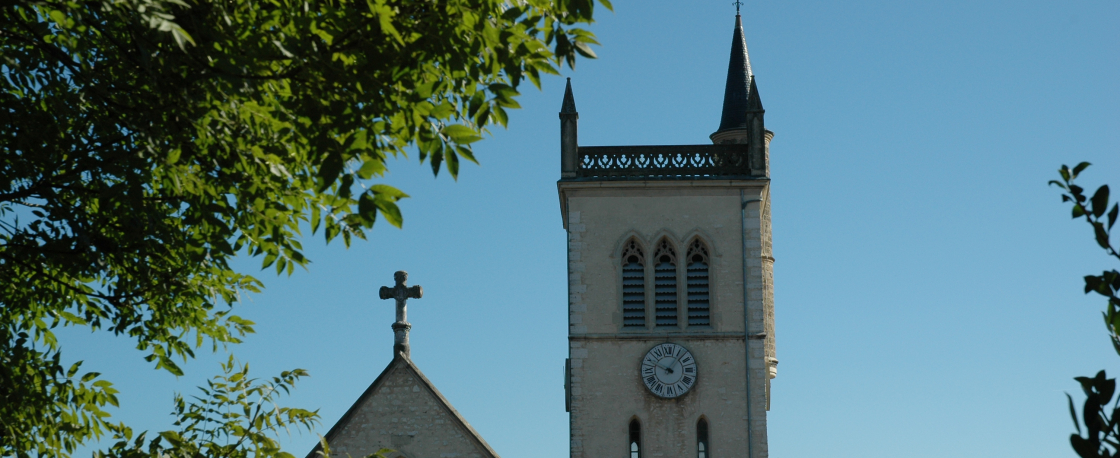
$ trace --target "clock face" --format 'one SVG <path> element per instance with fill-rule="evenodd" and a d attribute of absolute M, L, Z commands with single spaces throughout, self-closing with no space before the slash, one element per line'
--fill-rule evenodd
<path fill-rule="evenodd" d="M 642 360 L 640 374 L 645 385 L 654 394 L 663 398 L 676 398 L 686 393 L 695 385 L 697 377 L 697 367 L 695 359 L 689 351 L 680 345 L 669 343 L 662 343 L 649 350 Z"/>

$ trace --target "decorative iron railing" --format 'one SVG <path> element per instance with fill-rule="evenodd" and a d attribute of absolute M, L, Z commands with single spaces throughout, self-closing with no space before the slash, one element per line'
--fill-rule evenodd
<path fill-rule="evenodd" d="M 576 178 L 593 179 L 683 179 L 741 177 L 751 175 L 747 146 L 742 144 L 716 145 L 646 146 L 578 147 Z"/>

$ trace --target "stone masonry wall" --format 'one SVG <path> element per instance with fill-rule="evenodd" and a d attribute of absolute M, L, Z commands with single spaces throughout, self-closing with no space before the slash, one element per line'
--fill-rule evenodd
<path fill-rule="evenodd" d="M 330 440 L 331 451 L 333 456 L 360 458 L 384 448 L 399 450 L 398 456 L 413 458 L 488 458 L 492 456 L 474 440 L 471 433 L 459 425 L 454 413 L 444 407 L 438 397 L 427 388 L 407 365 L 398 363 L 391 373 L 387 374 L 375 393 L 364 401 Z"/>
<path fill-rule="evenodd" d="M 627 456 L 627 427 L 632 417 L 642 422 L 642 457 L 696 456 L 695 422 L 702 417 L 709 422 L 712 456 L 745 456 L 749 446 L 754 458 L 766 458 L 767 340 L 745 337 L 768 332 L 769 264 L 761 259 L 769 253 L 768 209 L 761 203 L 767 199 L 765 182 L 750 182 L 736 186 L 711 182 L 644 183 L 561 183 L 568 249 L 570 457 L 579 458 Z M 666 238 L 682 253 L 693 236 L 701 236 L 711 251 L 710 272 L 712 325 L 706 328 L 674 327 L 624 328 L 621 318 L 621 245 L 632 236 L 649 252 L 656 241 Z M 700 372 L 696 387 L 682 397 L 670 400 L 656 398 L 644 388 L 637 374 L 641 356 L 655 344 L 671 341 L 685 346 L 696 356 Z M 651 290 L 647 295 L 647 317 L 653 314 Z M 685 311 L 683 304 L 678 310 L 681 317 Z M 742 200 L 750 201 L 744 210 Z"/>

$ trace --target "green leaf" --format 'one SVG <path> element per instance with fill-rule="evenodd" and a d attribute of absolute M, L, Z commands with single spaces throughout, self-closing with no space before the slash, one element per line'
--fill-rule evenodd
<path fill-rule="evenodd" d="M 587 58 L 597 58 L 597 56 L 591 48 L 587 44 L 582 41 L 575 41 L 574 43 L 576 51 L 581 55 Z"/>
<path fill-rule="evenodd" d="M 1112 210 L 1108 214 L 1108 229 L 1111 230 L 1117 219 L 1119 209 L 1120 203 L 1113 205 Z"/>
<path fill-rule="evenodd" d="M 473 138 L 482 139 L 477 134 L 475 130 L 460 124 L 452 124 L 444 127 L 441 131 L 441 133 L 449 137 L 453 141 L 457 143 L 469 143 L 478 140 L 463 141 Z"/>
<path fill-rule="evenodd" d="M 159 433 L 160 437 L 166 440 L 170 443 L 175 447 L 181 446 L 184 442 L 178 432 L 172 431 L 164 431 Z"/>
<path fill-rule="evenodd" d="M 376 220 L 377 213 L 377 209 L 375 193 L 371 191 L 367 191 L 361 195 L 358 205 L 358 212 L 363 221 L 363 225 L 368 228 L 373 226 Z"/>
<path fill-rule="evenodd" d="M 155 369 L 164 369 L 176 376 L 183 376 L 184 374 L 181 368 L 168 357 L 166 356 L 160 355 L 157 357 L 158 361 Z"/>
<path fill-rule="evenodd" d="M 1092 291 L 1100 292 L 1102 291 L 1101 287 L 1103 279 L 1097 276 L 1090 275 L 1083 277 L 1085 284 L 1084 293 L 1094 292 Z"/>
<path fill-rule="evenodd" d="M 316 233 L 321 223 L 322 219 L 320 208 L 317 204 L 311 204 L 311 214 L 310 221 L 312 230 L 312 234 Z"/>
<path fill-rule="evenodd" d="M 1069 179 L 1074 179 L 1084 170 L 1091 165 L 1089 162 L 1080 162 L 1072 171 L 1072 175 Z"/>
<path fill-rule="evenodd" d="M 469 146 L 456 146 L 456 150 L 458 155 L 477 165 L 479 164 L 477 160 L 474 156 Z"/>
<path fill-rule="evenodd" d="M 338 178 L 344 166 L 344 161 L 340 153 L 327 153 L 319 169 L 316 192 L 322 192 L 329 188 Z"/>
<path fill-rule="evenodd" d="M 375 204 L 387 221 L 394 226 L 401 229 L 403 225 L 403 219 L 400 211 L 396 203 L 389 199 L 380 198 L 375 200 Z"/>
<path fill-rule="evenodd" d="M 459 163 L 458 156 L 455 149 L 451 147 L 451 149 L 446 150 L 445 155 L 447 162 L 447 167 L 449 172 L 453 179 L 457 180 L 459 169 Z"/>
<path fill-rule="evenodd" d="M 1093 225 L 1095 238 L 1097 242 L 1100 246 L 1106 250 L 1111 248 L 1109 239 L 1107 231 L 1104 228 L 1102 223 L 1098 222 L 1093 222 L 1092 225 Z"/>
<path fill-rule="evenodd" d="M 364 161 L 358 172 L 358 176 L 363 179 L 368 179 L 374 176 L 382 176 L 386 170 L 385 164 L 383 160 L 375 158 L 371 158 Z"/>
<path fill-rule="evenodd" d="M 1077 419 L 1076 409 L 1075 409 L 1073 401 L 1071 396 L 1067 393 L 1066 393 L 1068 401 L 1069 408 L 1070 414 L 1076 429 L 1079 436 L 1081 433 L 1080 423 Z"/>
<path fill-rule="evenodd" d="M 63 310 L 64 311 L 59 311 L 59 315 L 69 322 L 76 325 L 88 325 L 87 321 L 67 311 Z"/>
<path fill-rule="evenodd" d="M 1092 213 L 1095 217 L 1099 218 L 1103 216 L 1108 207 L 1109 193 L 1109 189 L 1107 185 L 1103 185 L 1096 191 L 1090 201 L 1092 205 Z"/>
<path fill-rule="evenodd" d="M 173 165 L 178 162 L 182 151 L 179 149 L 173 149 L 168 152 L 168 155 L 165 161 L 166 165 Z"/>
<path fill-rule="evenodd" d="M 379 184 L 377 185 L 370 186 L 369 190 L 374 193 L 381 197 L 396 199 L 407 198 L 410 196 L 399 189 L 388 185 Z"/>

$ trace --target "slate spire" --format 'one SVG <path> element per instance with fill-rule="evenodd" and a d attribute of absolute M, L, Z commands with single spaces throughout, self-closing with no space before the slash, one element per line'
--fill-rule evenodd
<path fill-rule="evenodd" d="M 749 94 L 746 103 L 746 111 L 753 113 L 765 111 L 762 104 L 756 83 L 756 78 L 752 75 L 750 79 Z"/>
<path fill-rule="evenodd" d="M 726 82 L 724 100 L 721 120 L 718 132 L 727 130 L 747 128 L 746 121 L 746 115 L 748 98 L 753 88 L 752 80 L 753 76 L 743 30 L 741 16 L 736 14 L 735 26 Z"/>
<path fill-rule="evenodd" d="M 570 77 L 568 78 L 561 110 L 559 116 L 561 123 L 561 178 L 574 178 L 576 174 L 578 150 L 578 120 L 579 116 L 575 104 Z"/>
<path fill-rule="evenodd" d="M 574 100 L 570 78 L 567 78 L 567 82 L 561 110 L 560 113 L 577 113 L 577 112 Z"/>

